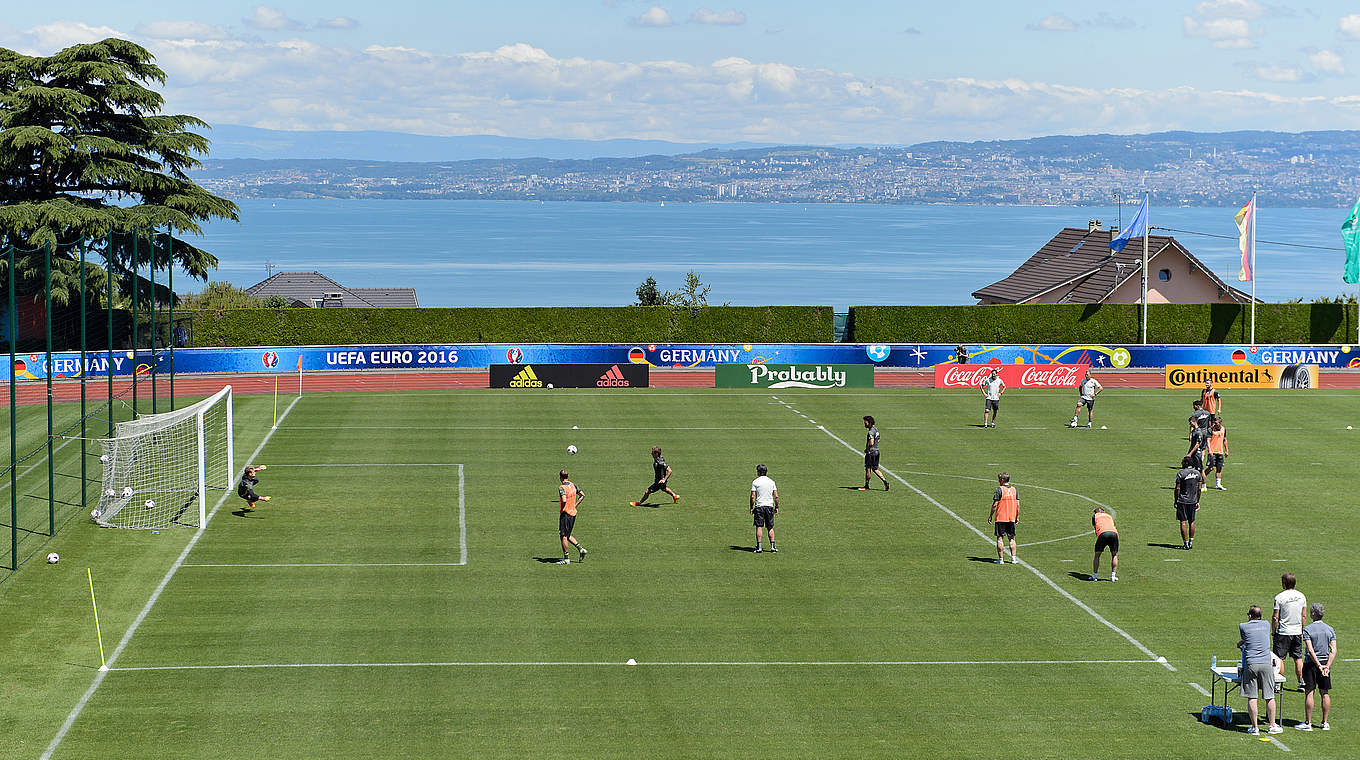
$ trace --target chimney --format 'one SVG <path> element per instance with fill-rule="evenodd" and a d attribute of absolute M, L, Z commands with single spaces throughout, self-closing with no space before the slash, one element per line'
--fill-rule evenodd
<path fill-rule="evenodd" d="M 1102 231 L 1102 221 L 1098 219 L 1088 220 L 1088 232 Z"/>

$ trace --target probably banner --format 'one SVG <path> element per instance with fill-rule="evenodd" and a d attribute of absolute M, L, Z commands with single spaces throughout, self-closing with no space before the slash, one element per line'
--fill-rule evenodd
<path fill-rule="evenodd" d="M 628 388 L 647 387 L 649 383 L 649 367 L 636 365 L 604 364 L 494 364 L 490 366 L 489 388 Z"/>
<path fill-rule="evenodd" d="M 1291 364 L 1287 365 L 1261 365 L 1249 366 L 1227 365 L 1167 365 L 1165 375 L 1165 389 L 1202 388 L 1207 380 L 1217 388 L 1226 389 L 1311 389 L 1319 387 L 1319 366 L 1310 364 Z"/>
<path fill-rule="evenodd" d="M 1063 364 L 1059 365 L 947 365 L 935 367 L 934 388 L 978 389 L 994 368 L 998 371 L 998 375 L 1007 388 L 1029 388 L 1033 389 L 1076 388 L 1090 367 L 1086 365 Z"/>
<path fill-rule="evenodd" d="M 715 369 L 715 387 L 726 388 L 809 389 L 874 388 L 874 366 L 866 364 L 837 365 L 741 364 L 719 364 Z"/>

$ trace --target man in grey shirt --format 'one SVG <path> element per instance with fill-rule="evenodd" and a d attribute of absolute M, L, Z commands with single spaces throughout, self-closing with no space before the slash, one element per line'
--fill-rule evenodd
<path fill-rule="evenodd" d="M 1263 618 L 1260 605 L 1250 605 L 1247 621 L 1239 624 L 1240 639 L 1238 645 L 1244 654 L 1239 674 L 1240 693 L 1248 700 L 1249 734 L 1258 735 L 1258 693 L 1263 693 L 1267 704 L 1268 734 L 1282 733 L 1282 729 L 1276 722 L 1276 705 L 1274 699 L 1274 690 L 1276 670 L 1272 663 L 1270 641 L 1270 626 Z"/>

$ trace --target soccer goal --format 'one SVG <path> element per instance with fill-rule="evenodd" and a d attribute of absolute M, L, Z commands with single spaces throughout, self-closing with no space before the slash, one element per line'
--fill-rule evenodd
<path fill-rule="evenodd" d="M 228 385 L 210 397 L 188 407 L 167 413 L 144 415 L 135 420 L 117 423 L 114 437 L 101 440 L 102 487 L 98 509 L 91 516 L 101 526 L 140 529 L 202 526 L 206 521 L 208 493 L 232 489 L 235 475 L 232 436 L 232 388 Z"/>

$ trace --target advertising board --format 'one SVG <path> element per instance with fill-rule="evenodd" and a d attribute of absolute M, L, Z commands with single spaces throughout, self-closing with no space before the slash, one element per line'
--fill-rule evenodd
<path fill-rule="evenodd" d="M 1291 364 L 1287 365 L 1167 365 L 1165 373 L 1165 387 L 1169 389 L 1199 388 L 1211 381 L 1216 388 L 1231 389 L 1310 389 L 1319 387 L 1318 365 Z"/>
<path fill-rule="evenodd" d="M 1007 388 L 1031 388 L 1035 389 L 1076 388 L 1090 366 L 1077 364 L 1039 365 L 952 365 L 937 365 L 934 370 L 936 388 L 958 388 L 977 389 L 994 368 Z"/>
<path fill-rule="evenodd" d="M 719 364 L 715 369 L 715 387 L 726 388 L 762 388 L 775 389 L 794 388 L 809 389 L 870 388 L 874 387 L 874 366 L 865 364 L 841 365 L 811 364 Z"/>
<path fill-rule="evenodd" d="M 489 388 L 632 388 L 647 387 L 649 383 L 649 368 L 645 366 L 612 364 L 492 364 L 490 368 Z"/>

